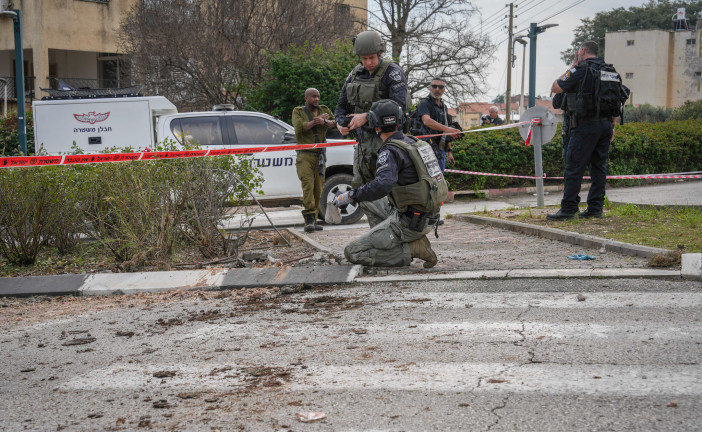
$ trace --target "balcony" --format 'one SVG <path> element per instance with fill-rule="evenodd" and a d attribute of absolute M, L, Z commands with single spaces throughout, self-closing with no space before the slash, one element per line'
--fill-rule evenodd
<path fill-rule="evenodd" d="M 16 101 L 17 97 L 15 77 L 10 77 L 6 76 L 4 77 L 0 77 L 0 99 L 4 99 L 5 97 L 9 100 Z M 30 102 L 37 97 L 34 93 L 35 76 L 25 76 L 24 79 L 25 95 L 25 99 Z M 2 81 L 6 79 L 6 83 Z"/>

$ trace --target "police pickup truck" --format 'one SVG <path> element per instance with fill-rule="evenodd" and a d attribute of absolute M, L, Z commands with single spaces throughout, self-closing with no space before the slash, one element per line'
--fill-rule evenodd
<path fill-rule="evenodd" d="M 223 109 L 214 111 L 178 113 L 176 107 L 164 97 L 156 96 L 144 97 L 92 98 L 80 99 L 38 100 L 33 102 L 35 140 L 37 148 L 42 147 L 49 154 L 66 154 L 71 152 L 73 142 L 85 152 L 100 152 L 110 148 L 130 147 L 140 149 L 151 147 L 169 138 L 179 143 L 198 143 L 203 149 L 262 146 L 288 145 L 295 142 L 294 128 L 285 122 L 263 113 Z M 262 201 L 281 201 L 296 200 L 302 198 L 302 189 L 295 168 L 296 152 L 291 150 L 257 153 L 251 155 L 261 172 L 264 180 Z M 325 183 L 323 188 L 320 213 L 324 215 L 327 203 L 339 191 L 351 189 L 353 146 L 328 147 Z M 363 216 L 358 205 L 352 204 L 342 211 L 342 223 L 354 223 Z"/>

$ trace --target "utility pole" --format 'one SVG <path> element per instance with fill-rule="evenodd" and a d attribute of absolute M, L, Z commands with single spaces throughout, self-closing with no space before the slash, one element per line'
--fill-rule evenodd
<path fill-rule="evenodd" d="M 506 94 L 505 101 L 506 105 L 505 112 L 506 118 L 506 122 L 508 125 L 511 121 L 511 85 L 512 77 L 511 73 L 513 58 L 513 48 L 512 43 L 513 33 L 514 3 L 510 3 L 509 6 L 510 11 L 509 12 L 508 39 L 507 80 Z"/>

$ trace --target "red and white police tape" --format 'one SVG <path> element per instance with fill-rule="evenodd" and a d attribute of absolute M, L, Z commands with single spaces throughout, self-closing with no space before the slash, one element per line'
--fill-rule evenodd
<path fill-rule="evenodd" d="M 150 151 L 127 153 L 102 153 L 78 155 L 8 157 L 0 158 L 0 168 L 48 166 L 53 165 L 65 165 L 116 162 L 170 159 L 213 156 L 246 154 L 293 150 L 301 150 L 358 144 L 355 140 L 342 141 L 312 144 L 279 145 L 272 145 L 264 146 L 229 148 L 202 150 L 168 151 L 155 152 Z M 525 122 L 460 132 L 465 133 L 479 132 L 517 127 L 523 124 L 528 124 L 533 122 Z M 433 137 L 450 134 L 421 135 L 417 138 Z"/>
<path fill-rule="evenodd" d="M 624 180 L 629 179 L 702 179 L 702 172 L 694 171 L 696 172 L 682 173 L 650 174 L 634 175 L 623 175 L 607 176 L 606 179 L 620 179 Z M 533 176 L 524 176 L 504 174 L 482 172 L 447 169 L 444 172 L 451 173 L 471 175 L 490 176 L 531 179 L 536 179 L 539 177 Z M 543 179 L 564 179 L 564 177 L 550 177 L 544 175 Z M 590 176 L 584 176 L 583 179 L 590 179 Z"/>
<path fill-rule="evenodd" d="M 213 149 L 206 150 L 162 151 L 149 151 L 126 153 L 102 153 L 78 155 L 3 157 L 0 157 L 0 168 L 49 166 L 54 165 L 68 165 L 98 163 L 172 159 L 213 156 L 247 154 L 293 150 L 300 150 L 341 146 L 358 144 L 353 140 L 311 144 L 277 145 Z M 688 173 L 677 173 L 634 175 L 607 176 L 607 179 L 691 179 L 702 178 L 702 172 L 692 172 Z M 463 134 L 513 128 L 528 124 L 530 125 L 526 145 L 529 145 L 532 126 L 539 123 L 539 118 L 533 120 L 503 125 L 465 131 L 460 132 Z M 536 179 L 537 177 L 447 169 L 444 172 L 460 174 L 530 179 Z M 416 138 L 428 138 L 452 134 L 446 133 L 444 134 L 423 135 Z M 544 176 L 543 179 L 563 179 L 563 177 L 550 177 Z M 587 175 L 584 179 L 590 179 Z"/>

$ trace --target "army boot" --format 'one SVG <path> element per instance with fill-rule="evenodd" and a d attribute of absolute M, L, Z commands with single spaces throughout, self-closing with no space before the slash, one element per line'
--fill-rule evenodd
<path fill-rule="evenodd" d="M 420 239 L 409 243 L 410 251 L 412 258 L 418 258 L 424 260 L 423 267 L 428 268 L 434 267 L 438 261 L 437 257 L 431 246 L 430 242 L 426 236 L 424 236 Z"/>
<path fill-rule="evenodd" d="M 305 222 L 304 231 L 308 233 L 316 231 L 315 230 L 315 215 L 313 214 L 303 214 Z"/>
<path fill-rule="evenodd" d="M 315 231 L 322 231 L 324 229 L 323 226 L 319 225 L 318 222 L 319 222 L 315 217 L 314 227 Z"/>

